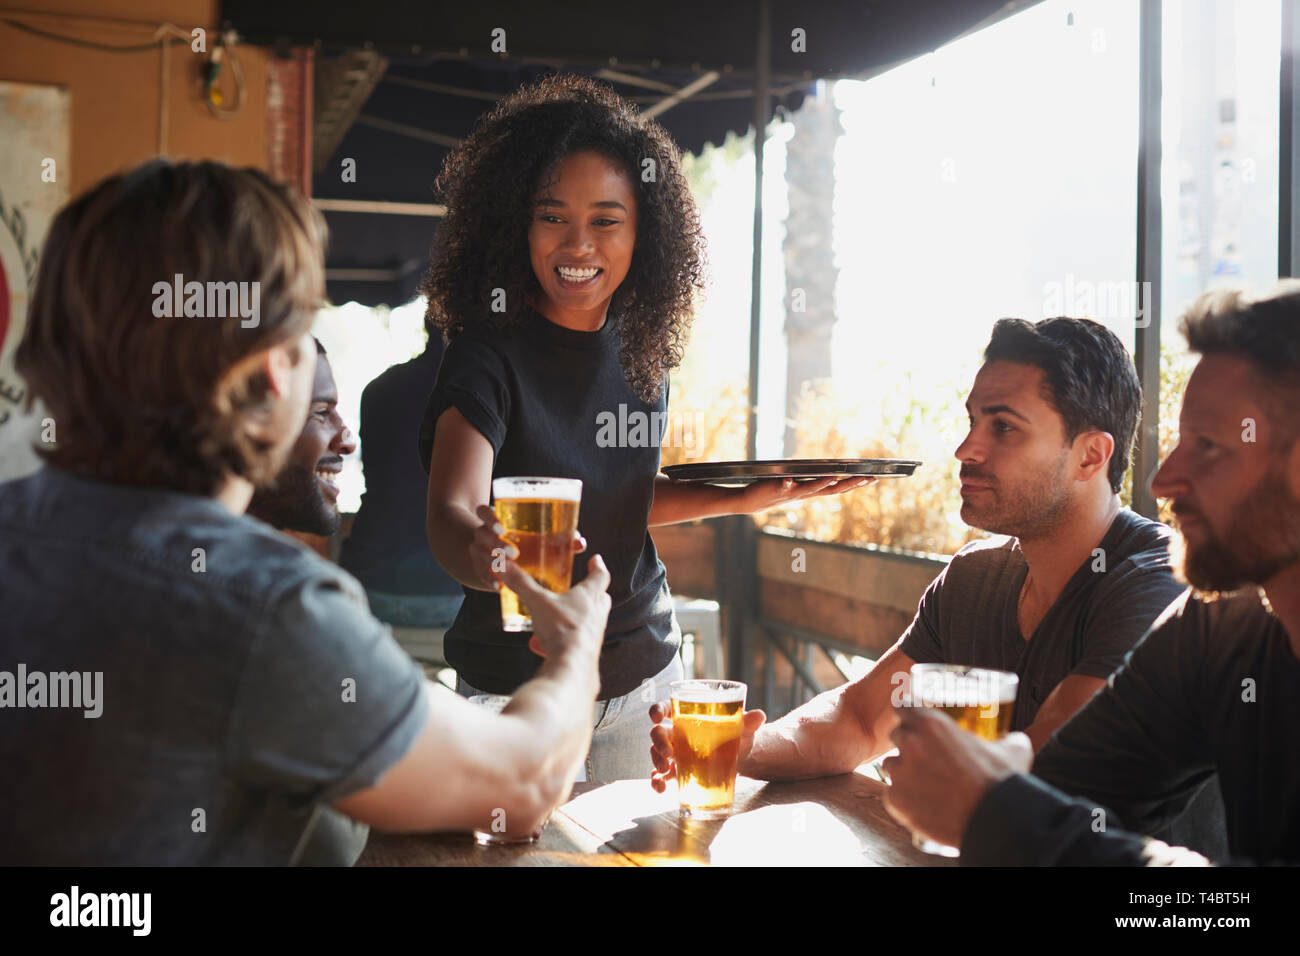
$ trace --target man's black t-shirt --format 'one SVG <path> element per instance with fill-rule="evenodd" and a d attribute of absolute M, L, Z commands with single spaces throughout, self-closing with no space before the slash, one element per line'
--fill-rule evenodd
<path fill-rule="evenodd" d="M 1011 728 L 1020 731 L 1032 725 L 1044 701 L 1067 676 L 1078 675 L 1103 679 L 1109 677 L 1159 616 L 1184 589 L 1173 577 L 1168 548 L 1174 534 L 1164 525 L 1121 508 L 1094 552 L 1079 566 L 1027 641 L 1020 632 L 1017 603 L 1029 568 L 1015 537 L 998 537 L 966 544 L 923 594 L 915 618 L 901 639 L 901 650 L 917 663 L 934 662 L 961 664 L 1013 672 L 1021 678 Z"/>
<path fill-rule="evenodd" d="M 1163 525 L 1122 508 L 1097 547 L 1078 568 L 1028 640 L 1022 636 L 1018 619 L 1018 599 L 1029 568 L 1016 538 L 996 538 L 971 543 L 962 548 L 924 594 L 914 620 L 901 640 L 901 650 L 915 661 L 957 663 L 1014 672 L 1020 680 L 1011 729 L 1022 730 L 1033 724 L 1046 698 L 1070 675 L 1108 678 L 1166 608 L 1185 590 L 1173 577 L 1168 547 L 1174 533 Z M 1161 838 L 1190 846 L 1216 859 L 1227 855 L 1222 802 L 1212 779 L 1183 815 L 1157 834 Z"/>
<path fill-rule="evenodd" d="M 587 556 L 600 553 L 610 571 L 612 605 L 600 662 L 601 700 L 625 695 L 666 667 L 678 650 L 665 571 L 648 532 L 648 519 L 660 457 L 660 439 L 667 406 L 667 388 L 655 404 L 644 403 L 626 382 L 618 356 L 620 341 L 617 318 L 611 314 L 598 332 L 583 332 L 559 326 L 527 307 L 516 324 L 500 331 L 471 325 L 449 343 L 420 428 L 419 453 L 427 469 L 439 416 L 453 406 L 490 442 L 495 454 L 492 477 L 527 476 L 579 478 L 583 483 L 578 525 L 589 549 L 575 561 L 573 584 L 585 577 Z M 465 601 L 445 640 L 446 658 L 468 684 L 491 693 L 511 693 L 535 674 L 542 661 L 526 647 L 530 636 L 501 630 L 499 595 L 467 588 Z"/>
<path fill-rule="evenodd" d="M 1300 667 L 1281 622 L 1264 607 L 1258 590 L 1203 602 L 1188 592 L 1169 608 L 1104 689 L 1054 735 L 1035 758 L 1032 777 L 1016 775 L 993 788 L 975 810 L 963 841 L 963 862 L 976 865 L 1139 864 L 1151 861 L 1148 844 L 1119 827 L 1152 833 L 1177 814 L 1200 785 L 1216 770 L 1222 790 L 1231 859 L 1261 863 L 1300 862 Z M 1105 814 L 1105 830 L 1097 829 L 1098 810 Z"/>

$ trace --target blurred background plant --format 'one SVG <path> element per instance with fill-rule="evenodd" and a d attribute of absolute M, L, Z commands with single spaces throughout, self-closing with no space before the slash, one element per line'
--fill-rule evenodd
<path fill-rule="evenodd" d="M 939 383 L 919 378 L 914 371 L 892 372 L 901 382 L 879 405 L 858 400 L 827 383 L 805 386 L 798 408 L 796 458 L 912 458 L 924 463 L 911 478 L 881 480 L 869 487 L 843 496 L 819 498 L 757 516 L 760 526 L 786 529 L 823 541 L 950 555 L 966 543 L 986 534 L 961 522 L 957 459 L 952 454 L 966 433 L 965 396 L 975 371 L 972 365 L 969 379 Z M 686 435 L 694 428 L 692 447 L 666 446 L 661 457 L 664 465 L 695 461 L 739 460 L 745 458 L 745 408 L 747 393 L 744 379 L 710 379 L 703 363 L 687 363 L 672 377 L 671 419 L 690 422 Z M 1181 396 L 1196 357 L 1169 344 L 1162 351 L 1159 438 L 1162 462 L 1178 441 L 1177 417 Z M 1124 506 L 1131 504 L 1132 470 L 1120 495 Z M 1171 522 L 1167 502 L 1160 502 L 1160 519 Z"/>
<path fill-rule="evenodd" d="M 965 433 L 964 384 L 918 382 L 912 372 L 903 373 L 900 387 L 881 404 L 872 405 L 842 393 L 828 383 L 805 385 L 798 408 L 795 458 L 912 458 L 925 462 L 911 478 L 885 479 L 851 494 L 814 499 L 757 516 L 760 526 L 788 529 L 819 540 L 921 552 L 954 553 L 963 543 L 983 535 L 960 522 L 956 459 L 951 455 Z M 672 417 L 685 416 L 695 421 L 699 436 L 695 449 L 664 447 L 662 463 L 744 459 L 746 390 L 744 380 L 718 381 L 692 374 L 687 366 L 672 378 Z"/>

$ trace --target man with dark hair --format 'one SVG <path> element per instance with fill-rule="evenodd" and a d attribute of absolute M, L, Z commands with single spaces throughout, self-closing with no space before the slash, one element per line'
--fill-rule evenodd
<path fill-rule="evenodd" d="M 590 741 L 588 718 L 598 690 L 598 660 L 610 603 L 605 565 L 594 556 L 586 579 L 564 595 L 552 595 L 509 561 L 501 579 L 526 600 L 536 625 L 531 645 L 546 660 L 500 715 L 434 689 L 365 605 L 363 589 L 351 576 L 244 513 L 255 488 L 280 472 L 304 426 L 317 359 L 308 330 L 324 296 L 323 223 L 305 199 L 256 170 L 160 160 L 101 182 L 57 214 L 45 246 L 16 364 L 57 425 L 57 444 L 40 449 L 46 467 L 0 487 L 0 761 L 0 865 L 281 864 L 305 861 L 330 807 L 355 820 L 396 830 L 493 829 L 519 835 L 531 833 L 567 794 Z M 352 863 L 356 848 L 343 840 L 325 862 Z"/>
<path fill-rule="evenodd" d="M 1191 349 L 1202 354 L 1182 397 L 1179 444 L 1160 467 L 1151 490 L 1170 500 L 1181 532 L 1180 572 L 1192 586 L 1163 615 L 1110 681 L 1033 759 L 1019 734 L 991 744 L 961 731 L 941 713 L 903 708 L 894 738 L 901 753 L 886 764 L 893 783 L 886 804 L 900 821 L 929 837 L 961 846 L 963 862 L 977 865 L 1180 864 L 1204 862 L 1197 854 L 1124 832 L 1124 826 L 1149 834 L 1183 807 L 1199 786 L 1216 772 L 1223 790 L 1230 857 L 1238 861 L 1300 863 L 1300 587 L 1300 284 L 1292 279 L 1262 298 L 1228 290 L 1206 293 L 1191 308 L 1181 324 Z"/>
<path fill-rule="evenodd" d="M 1025 731 L 1037 749 L 1095 693 L 1181 589 L 1171 572 L 1168 529 L 1121 507 L 1117 493 L 1129 462 L 1140 406 L 1140 388 L 1133 365 L 1120 341 L 1102 325 L 1086 319 L 1055 318 L 1033 324 L 1012 318 L 998 321 L 967 403 L 971 430 L 954 454 L 961 462 L 961 516 L 970 525 L 1004 536 L 965 545 L 923 595 L 912 624 L 865 676 L 823 694 L 769 726 L 760 710 L 746 713 L 739 772 L 759 779 L 786 779 L 845 773 L 893 747 L 889 736 L 897 721 L 892 703 L 904 693 L 913 663 L 940 662 L 1012 671 L 1020 677 L 1012 728 Z M 664 723 L 652 730 L 656 789 L 674 774 L 671 734 Z M 666 717 L 665 705 L 654 705 L 652 718 Z"/>
<path fill-rule="evenodd" d="M 996 323 L 985 353 L 985 363 L 1010 362 L 1038 368 L 1042 373 L 1041 388 L 1044 399 L 1059 414 L 1067 444 L 1087 430 L 1101 430 L 1116 440 L 1105 475 L 1113 492 L 1119 493 L 1131 462 L 1132 444 L 1140 413 L 1141 393 L 1131 359 L 1115 338 L 1103 325 L 1087 320 L 1056 318 L 1034 324 L 1018 319 L 1002 319 Z M 1059 507 L 1060 502 L 1043 502 L 1049 508 Z"/>
<path fill-rule="evenodd" d="M 336 479 L 342 468 L 344 456 L 355 453 L 357 442 L 337 411 L 338 393 L 326 351 L 316 338 L 317 363 L 306 422 L 290 453 L 288 461 L 272 482 L 255 490 L 247 512 L 278 529 L 323 536 L 333 535 L 338 529 L 341 520 L 336 506 L 339 490 Z"/>

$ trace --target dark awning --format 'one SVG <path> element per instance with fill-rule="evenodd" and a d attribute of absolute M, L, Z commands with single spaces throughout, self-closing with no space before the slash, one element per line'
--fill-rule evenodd
<path fill-rule="evenodd" d="M 222 13 L 246 41 L 276 47 L 314 45 L 323 63 L 346 50 L 370 49 L 388 60 L 368 98 L 312 181 L 316 200 L 433 204 L 432 185 L 446 155 L 496 99 L 556 69 L 597 76 L 648 108 L 692 84 L 696 91 L 656 116 L 684 150 L 697 154 L 707 142 L 721 143 L 730 130 L 743 135 L 752 125 L 757 4 L 750 0 L 691 3 L 672 0 L 625 8 L 587 1 L 522 5 L 482 2 L 449 4 L 376 2 L 223 0 Z M 1036 0 L 847 0 L 773 1 L 773 46 L 769 117 L 776 109 L 797 109 L 815 77 L 870 76 L 1028 5 Z M 331 231 L 329 295 L 333 301 L 397 305 L 412 299 L 421 278 L 438 220 L 432 215 L 325 210 Z M 491 55 L 492 30 L 504 28 L 508 58 Z M 343 183 L 340 173 L 343 158 L 356 160 L 356 182 Z M 794 29 L 802 29 L 805 52 L 794 52 Z"/>
<path fill-rule="evenodd" d="M 751 73 L 754 67 L 758 3 L 750 0 L 657 0 L 653 3 L 617 5 L 605 0 L 566 0 L 562 2 L 504 3 L 497 0 L 456 0 L 452 2 L 356 2 L 352 0 L 223 0 L 222 13 L 248 41 L 259 44 L 314 45 L 337 49 L 370 45 L 386 55 L 418 52 L 478 59 L 496 59 L 490 46 L 495 28 L 504 29 L 507 54 L 512 61 L 540 60 L 554 65 L 659 69 L 689 72 L 696 68 Z M 863 77 L 932 49 L 987 22 L 1033 4 L 1029 0 L 773 0 L 771 21 L 773 85 L 794 79 Z M 803 29 L 803 51 L 793 49 L 792 30 Z"/>

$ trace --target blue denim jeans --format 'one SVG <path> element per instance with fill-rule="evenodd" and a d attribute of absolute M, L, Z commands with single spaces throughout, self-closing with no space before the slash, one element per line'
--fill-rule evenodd
<path fill-rule="evenodd" d="M 625 696 L 595 702 L 593 713 L 593 736 L 585 763 L 575 782 L 591 781 L 606 782 L 625 779 L 649 779 L 653 769 L 650 753 L 650 730 L 653 724 L 649 716 L 649 708 L 652 703 L 669 698 L 671 682 L 683 679 L 683 668 L 679 654 L 674 656 L 672 661 L 659 673 Z M 457 677 L 456 692 L 465 697 L 483 693 Z"/>

